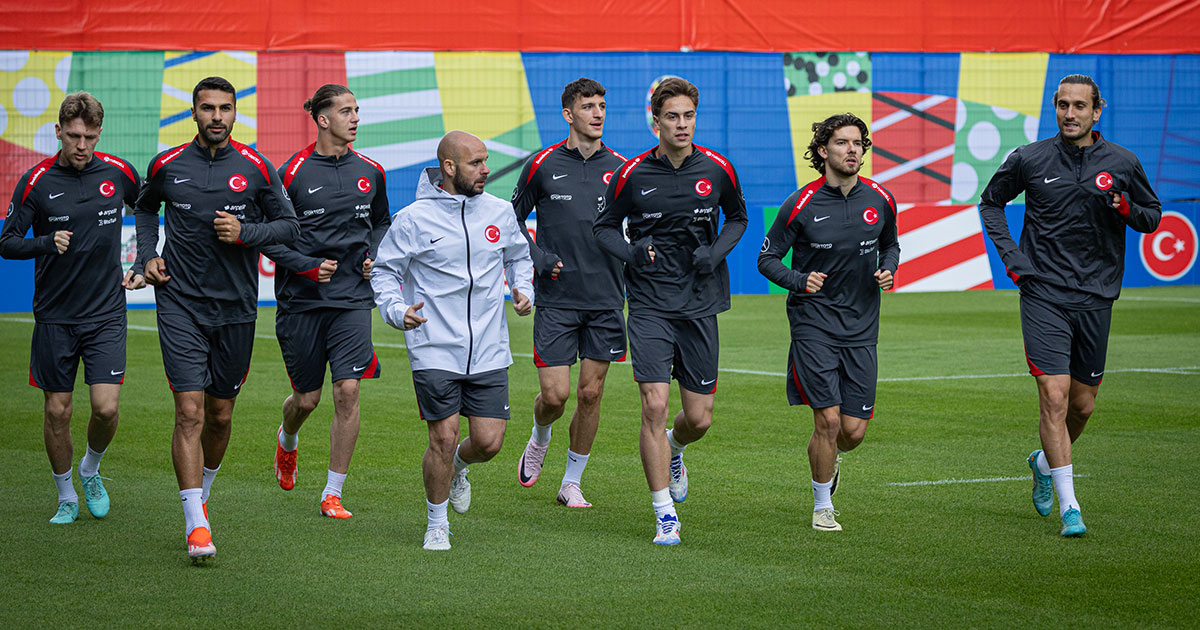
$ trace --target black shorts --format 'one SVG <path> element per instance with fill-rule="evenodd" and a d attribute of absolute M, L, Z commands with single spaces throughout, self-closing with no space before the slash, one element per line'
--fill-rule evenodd
<path fill-rule="evenodd" d="M 443 370 L 432 369 L 412 371 L 412 375 L 420 416 L 427 421 L 443 420 L 457 413 L 464 416 L 509 419 L 508 379 L 507 367 L 477 374 L 465 375 Z"/>
<path fill-rule="evenodd" d="M 626 357 L 626 345 L 625 326 L 622 311 L 618 309 L 602 311 L 583 310 L 549 307 L 536 307 L 534 315 L 533 340 L 535 366 L 540 367 L 569 366 L 576 362 L 577 357 L 607 362 L 624 361 Z"/>
<path fill-rule="evenodd" d="M 877 354 L 875 345 L 847 347 L 834 346 L 811 340 L 793 340 L 790 345 L 787 370 L 787 397 L 790 405 L 807 405 L 815 409 L 839 406 L 841 414 L 870 420 L 874 413 L 877 379 Z"/>
<path fill-rule="evenodd" d="M 378 378 L 382 372 L 371 341 L 371 311 L 366 309 L 347 309 L 324 308 L 291 313 L 277 310 L 276 333 L 292 388 L 299 392 L 310 392 L 322 389 L 326 363 L 330 366 L 331 380 Z"/>
<path fill-rule="evenodd" d="M 1069 374 L 1075 380 L 1090 386 L 1100 385 L 1104 373 L 1112 307 L 1087 310 L 1067 309 L 1045 300 L 1021 294 L 1020 303 L 1021 325 L 1026 356 L 1031 376 Z"/>
<path fill-rule="evenodd" d="M 198 323 L 189 313 L 173 311 L 166 312 L 160 308 L 157 313 L 158 326 L 164 369 L 172 392 L 202 391 L 215 398 L 235 399 L 248 374 L 254 342 L 255 321 L 213 326 Z"/>
<path fill-rule="evenodd" d="M 715 392 L 718 375 L 719 340 L 716 314 L 695 319 L 669 319 L 650 314 L 634 312 L 629 314 L 628 327 L 634 377 L 637 382 L 669 382 L 673 376 L 685 390 L 709 395 Z"/>
<path fill-rule="evenodd" d="M 123 312 L 116 316 L 102 321 L 76 324 L 36 323 L 32 334 L 30 368 L 30 385 L 51 392 L 69 392 L 73 391 L 80 358 L 84 364 L 86 384 L 123 384 L 126 361 L 126 343 L 127 327 L 126 316 Z"/>

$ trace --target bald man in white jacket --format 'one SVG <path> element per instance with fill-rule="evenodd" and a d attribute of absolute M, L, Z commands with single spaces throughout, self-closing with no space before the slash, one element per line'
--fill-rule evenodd
<path fill-rule="evenodd" d="M 431 550 L 450 550 L 447 503 L 461 514 L 469 508 L 471 496 L 467 465 L 487 461 L 500 450 L 509 413 L 507 367 L 512 363 L 504 305 L 504 279 L 512 289 L 513 307 L 519 316 L 529 316 L 534 301 L 533 270 L 528 243 L 521 233 L 510 203 L 482 191 L 488 175 L 486 146 L 476 136 L 456 130 L 444 136 L 438 147 L 439 167 L 425 169 L 420 178 L 415 202 L 396 213 L 382 242 L 370 276 L 380 315 L 388 325 L 403 330 L 421 416 L 428 424 L 429 444 L 422 461 L 428 516 L 423 548 Z M 459 442 L 460 414 L 468 417 L 469 437 Z"/>

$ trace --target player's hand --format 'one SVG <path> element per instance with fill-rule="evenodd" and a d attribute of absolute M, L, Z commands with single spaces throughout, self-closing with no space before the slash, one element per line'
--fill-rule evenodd
<path fill-rule="evenodd" d="M 654 249 L 652 244 L 648 245 L 647 249 L 649 261 L 650 264 L 654 264 L 656 256 L 656 253 Z"/>
<path fill-rule="evenodd" d="M 700 246 L 693 252 L 692 259 L 692 265 L 694 270 L 701 275 L 711 275 L 715 270 L 715 266 L 713 262 L 710 248 L 706 246 Z"/>
<path fill-rule="evenodd" d="M 418 315 L 417 311 L 423 308 L 425 303 L 422 301 L 409 307 L 404 316 L 404 330 L 411 330 L 418 327 L 427 321 L 427 319 Z"/>
<path fill-rule="evenodd" d="M 167 273 L 164 259 L 160 257 L 155 257 L 146 262 L 145 269 L 145 279 L 147 283 L 156 287 L 165 285 L 171 278 Z"/>
<path fill-rule="evenodd" d="M 58 254 L 62 254 L 68 249 L 71 237 L 73 232 L 60 230 L 53 233 L 53 240 Z"/>
<path fill-rule="evenodd" d="M 556 280 L 560 273 L 563 267 L 563 263 L 561 259 L 556 262 L 555 266 L 551 269 L 550 273 L 550 277 L 552 280 Z"/>
<path fill-rule="evenodd" d="M 373 264 L 373 260 L 367 257 L 362 264 L 362 275 L 364 279 L 370 279 L 370 275 Z"/>
<path fill-rule="evenodd" d="M 632 242 L 634 249 L 633 254 L 634 264 L 640 266 L 653 264 L 656 256 L 653 245 L 652 237 L 647 236 Z"/>
<path fill-rule="evenodd" d="M 241 222 L 233 215 L 223 211 L 216 211 L 217 217 L 213 222 L 218 238 L 221 242 L 232 244 L 237 242 L 240 236 L 241 228 Z"/>
<path fill-rule="evenodd" d="M 876 278 L 879 288 L 885 291 L 890 290 L 894 284 L 894 280 L 892 272 L 888 270 L 880 269 L 875 271 L 874 276 Z"/>
<path fill-rule="evenodd" d="M 818 292 L 823 286 L 823 281 L 827 278 L 827 274 L 819 272 L 812 272 L 808 274 L 806 282 L 806 292 L 811 293 Z"/>
<path fill-rule="evenodd" d="M 126 272 L 122 281 L 122 286 L 127 290 L 135 290 L 143 288 L 146 286 L 145 276 L 139 274 L 135 274 L 132 269 Z"/>
<path fill-rule="evenodd" d="M 1118 192 L 1111 189 L 1108 193 L 1110 197 L 1111 206 L 1115 209 L 1119 209 L 1122 201 L 1122 195 Z"/>
<path fill-rule="evenodd" d="M 521 294 L 519 290 L 514 287 L 512 290 L 512 300 L 514 309 L 519 316 L 528 316 L 532 311 L 532 305 L 528 297 Z"/>
<path fill-rule="evenodd" d="M 337 271 L 338 265 L 338 261 L 326 259 L 322 261 L 318 269 L 318 276 L 317 281 L 320 283 L 329 283 L 333 275 Z"/>

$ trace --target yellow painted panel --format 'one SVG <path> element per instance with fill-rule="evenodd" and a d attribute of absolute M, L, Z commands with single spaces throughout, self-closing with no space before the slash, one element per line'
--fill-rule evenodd
<path fill-rule="evenodd" d="M 435 70 L 442 106 L 442 116 L 445 129 L 467 131 L 483 139 L 494 138 L 534 120 L 535 114 L 520 53 L 514 52 L 435 52 Z"/>
<path fill-rule="evenodd" d="M 0 138 L 28 149 L 52 156 L 58 149 L 58 142 L 53 128 L 58 120 L 58 111 L 65 94 L 70 72 L 71 52 L 21 51 L 0 51 L 0 107 L 3 111 Z"/>
<path fill-rule="evenodd" d="M 958 99 L 993 106 L 998 106 L 1036 118 L 1040 117 L 1049 55 L 1045 53 L 961 53 Z"/>

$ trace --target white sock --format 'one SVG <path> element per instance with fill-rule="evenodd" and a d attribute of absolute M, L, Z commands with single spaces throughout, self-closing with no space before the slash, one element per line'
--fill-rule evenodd
<path fill-rule="evenodd" d="M 1070 508 L 1080 509 L 1078 503 L 1075 497 L 1073 485 L 1073 466 L 1069 464 L 1065 466 L 1049 469 L 1057 497 L 1059 502 L 1060 512 L 1060 517 Z"/>
<path fill-rule="evenodd" d="M 199 488 L 191 488 L 179 491 L 184 512 L 185 520 L 185 528 L 188 535 L 197 527 L 202 527 L 209 528 L 209 524 L 203 513 L 201 494 L 202 490 Z"/>
<path fill-rule="evenodd" d="M 85 455 L 81 460 L 79 466 L 79 473 L 82 481 L 97 474 L 101 459 L 106 451 L 95 452 L 88 444 Z"/>
<path fill-rule="evenodd" d="M 831 496 L 832 478 L 829 482 L 821 483 L 811 480 L 814 499 L 814 512 L 825 509 L 833 509 L 833 505 L 831 500 Z"/>
<path fill-rule="evenodd" d="M 681 445 L 674 440 L 673 433 L 673 428 L 666 431 L 669 443 L 672 457 L 681 454 L 687 445 Z"/>
<path fill-rule="evenodd" d="M 537 443 L 542 445 L 547 444 L 551 441 L 552 431 L 552 425 L 543 425 L 539 424 L 535 421 L 532 432 L 531 439 Z"/>
<path fill-rule="evenodd" d="M 427 508 L 428 524 L 427 529 L 433 529 L 441 527 L 448 529 L 448 525 L 447 510 L 448 500 L 438 504 L 430 503 L 427 498 Z"/>
<path fill-rule="evenodd" d="M 573 452 L 568 448 L 566 470 L 561 484 L 572 483 L 579 485 L 582 474 L 587 464 L 589 455 L 583 455 Z"/>
<path fill-rule="evenodd" d="M 58 493 L 58 497 L 59 503 L 69 502 L 78 503 L 78 496 L 73 485 L 72 476 L 72 472 L 70 469 L 62 474 L 52 474 Z"/>
<path fill-rule="evenodd" d="M 461 459 L 458 452 L 461 445 L 460 443 L 459 447 L 456 447 L 454 458 L 453 457 L 455 474 L 457 474 L 464 469 L 468 467 L 468 463 Z"/>
<path fill-rule="evenodd" d="M 1044 452 L 1043 452 L 1039 452 L 1035 462 L 1039 472 L 1044 475 L 1051 475 L 1051 470 Z"/>
<path fill-rule="evenodd" d="M 341 498 L 342 495 L 342 488 L 347 475 L 343 473 L 337 473 L 332 470 L 328 470 L 327 477 L 327 483 L 322 493 L 322 499 L 327 495 L 331 494 Z"/>
<path fill-rule="evenodd" d="M 219 471 L 220 465 L 215 469 L 210 469 L 206 467 L 203 467 L 202 480 L 202 488 L 201 503 L 207 503 L 215 477 Z"/>
<path fill-rule="evenodd" d="M 651 491 L 652 504 L 657 519 L 666 514 L 675 515 L 674 503 L 670 496 L 668 488 L 665 488 L 658 491 Z"/>
<path fill-rule="evenodd" d="M 278 440 L 280 445 L 285 451 L 290 452 L 297 450 L 298 446 L 298 433 L 290 434 L 285 431 L 281 423 L 278 434 Z"/>

